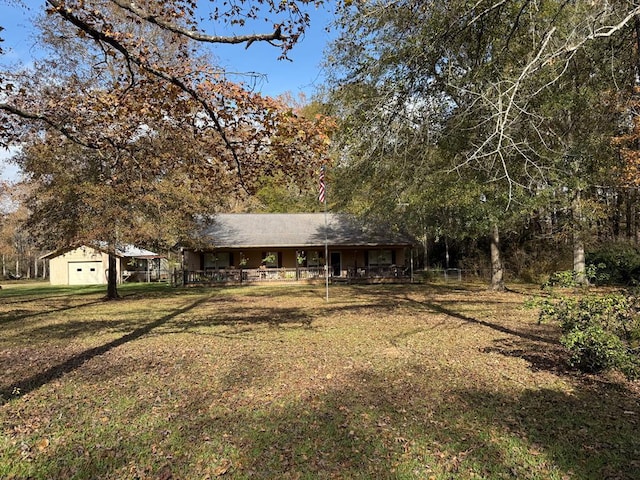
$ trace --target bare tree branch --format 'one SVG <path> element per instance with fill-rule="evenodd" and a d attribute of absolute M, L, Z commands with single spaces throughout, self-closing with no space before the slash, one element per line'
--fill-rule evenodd
<path fill-rule="evenodd" d="M 236 44 L 247 43 L 247 47 L 252 43 L 257 41 L 261 42 L 264 41 L 269 42 L 277 40 L 287 40 L 290 38 L 283 35 L 281 29 L 281 25 L 277 25 L 273 32 L 265 34 L 254 34 L 227 36 L 211 35 L 181 27 L 172 22 L 165 21 L 164 19 L 145 10 L 138 5 L 133 0 L 129 2 L 121 0 L 112 0 L 110 1 L 121 8 L 150 23 L 172 32 L 199 42 L 207 43 Z M 47 0 L 51 5 L 56 6 L 62 3 L 56 0 Z"/>
<path fill-rule="evenodd" d="M 517 131 L 517 119 L 524 115 L 530 115 L 527 105 L 538 95 L 559 81 L 564 75 L 573 56 L 589 42 L 610 37 L 623 29 L 640 14 L 640 6 L 629 10 L 618 22 L 606 25 L 597 25 L 601 21 L 607 21 L 602 12 L 597 12 L 587 20 L 591 25 L 576 26 L 561 44 L 554 48 L 550 48 L 558 33 L 557 27 L 553 26 L 547 31 L 533 58 L 524 65 L 517 77 L 512 80 L 507 79 L 494 83 L 491 89 L 483 92 L 465 90 L 465 93 L 477 97 L 477 101 L 483 104 L 494 112 L 485 120 L 495 123 L 491 132 L 456 168 L 461 168 L 472 162 L 485 162 L 492 159 L 500 161 L 502 175 L 501 180 L 506 180 L 509 186 L 509 196 L 511 197 L 512 188 L 519 183 L 512 178 L 506 157 L 510 151 L 517 152 L 527 163 L 531 163 L 539 173 L 543 172 L 520 147 L 510 132 Z M 524 84 L 530 81 L 539 72 L 560 62 L 562 66 L 552 77 L 534 90 L 523 96 L 522 91 Z M 490 8 L 495 8 L 502 2 L 498 2 Z M 506 88 L 500 88 L 505 83 L 510 85 Z M 455 89 L 460 89 L 454 85 L 450 85 Z"/>
<path fill-rule="evenodd" d="M 6 103 L 0 103 L 0 110 L 1 110 L 25 119 L 38 121 L 42 122 L 60 133 L 74 143 L 90 149 L 97 150 L 101 147 L 91 142 L 87 142 L 82 140 L 66 127 L 55 122 L 49 116 L 23 110 L 15 106 L 10 105 Z"/>
<path fill-rule="evenodd" d="M 154 76 L 174 85 L 187 94 L 201 106 L 213 123 L 214 127 L 219 134 L 224 144 L 230 153 L 236 165 L 239 181 L 243 189 L 248 191 L 243 178 L 243 171 L 240 157 L 234 144 L 229 138 L 223 125 L 217 114 L 206 100 L 202 98 L 194 88 L 190 86 L 177 76 L 150 65 L 134 54 L 119 40 L 99 30 L 81 19 L 69 9 L 65 8 L 63 2 L 56 0 L 47 0 L 48 3 L 56 8 L 56 13 L 73 25 L 98 42 L 103 42 L 122 54 L 127 63 L 131 63 Z"/>

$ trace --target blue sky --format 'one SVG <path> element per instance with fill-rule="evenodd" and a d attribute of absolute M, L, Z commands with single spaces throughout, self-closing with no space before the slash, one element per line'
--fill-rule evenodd
<path fill-rule="evenodd" d="M 294 93 L 303 92 L 310 96 L 323 79 L 321 65 L 324 50 L 332 35 L 325 30 L 331 19 L 334 2 L 329 1 L 326 7 L 318 9 L 312 7 L 309 11 L 311 16 L 311 26 L 305 35 L 289 54 L 291 61 L 277 59 L 281 50 L 264 43 L 254 43 L 246 50 L 244 45 L 215 46 L 213 51 L 219 60 L 220 64 L 235 72 L 255 72 L 266 75 L 265 79 L 256 86 L 263 93 L 269 95 L 277 95 L 288 91 Z M 5 40 L 2 46 L 6 54 L 0 58 L 0 65 L 21 61 L 27 64 L 38 52 L 32 37 L 34 16 L 43 12 L 45 3 L 41 0 L 0 0 L 0 23 L 5 29 L 0 35 Z M 256 29 L 261 27 L 260 33 L 267 33 L 271 31 L 269 24 L 257 24 Z M 213 24 L 211 33 L 220 33 Z"/>
<path fill-rule="evenodd" d="M 301 40 L 288 55 L 291 60 L 278 60 L 280 50 L 267 44 L 255 42 L 246 50 L 244 45 L 216 46 L 213 51 L 221 66 L 232 72 L 254 72 L 264 75 L 252 87 L 266 95 L 275 96 L 290 91 L 295 97 L 302 92 L 309 98 L 322 83 L 324 78 L 321 66 L 324 51 L 332 35 L 325 30 L 332 18 L 333 1 L 328 0 L 328 6 L 323 9 L 310 9 L 311 26 Z M 17 62 L 28 65 L 38 53 L 38 49 L 34 46 L 33 31 L 33 18 L 44 11 L 44 2 L 40 0 L 0 0 L 0 23 L 5 29 L 0 34 L 4 40 L 2 47 L 5 53 L 0 59 L 0 69 Z M 0 149 L 0 178 L 15 179 L 16 168 L 3 162 L 11 153 Z M 268 24 L 261 33 L 269 32 Z M 238 77 L 234 80 L 239 80 L 246 77 Z"/>
<path fill-rule="evenodd" d="M 323 81 L 323 74 L 321 66 L 324 50 L 332 38 L 332 34 L 327 32 L 326 28 L 332 17 L 332 13 L 324 9 L 315 9 L 310 12 L 311 16 L 311 25 L 305 35 L 289 54 L 290 60 L 277 60 L 281 50 L 265 43 L 254 43 L 246 50 L 244 45 L 222 46 L 218 47 L 214 52 L 223 66 L 228 66 L 230 70 L 242 72 L 254 71 L 259 73 L 266 74 L 266 79 L 256 86 L 263 93 L 269 95 L 277 95 L 288 91 L 294 94 L 302 92 L 310 96 Z M 271 31 L 266 27 L 265 32 Z"/>

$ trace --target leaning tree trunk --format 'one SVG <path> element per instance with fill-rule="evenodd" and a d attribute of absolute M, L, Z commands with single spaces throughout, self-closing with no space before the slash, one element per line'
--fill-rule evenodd
<path fill-rule="evenodd" d="M 504 291 L 505 289 L 503 274 L 503 265 L 500 250 L 499 228 L 496 224 L 492 228 L 490 241 L 491 241 L 490 247 L 491 257 L 491 289 L 495 291 Z"/>
<path fill-rule="evenodd" d="M 116 264 L 117 260 L 115 254 L 110 252 L 108 260 L 108 268 L 107 299 L 111 300 L 119 298 L 117 287 L 117 269 Z"/>

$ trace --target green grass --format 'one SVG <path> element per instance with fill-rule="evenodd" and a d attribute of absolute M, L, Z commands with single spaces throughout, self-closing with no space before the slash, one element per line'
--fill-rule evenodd
<path fill-rule="evenodd" d="M 122 301 L 104 302 L 104 289 L 18 285 L 0 290 L 0 479 L 88 478 L 115 479 L 297 478 L 428 479 L 640 479 L 640 395 L 638 385 L 614 376 L 587 376 L 568 371 L 555 325 L 537 325 L 536 311 L 523 308 L 530 292 L 495 294 L 478 285 L 449 285 L 332 287 L 330 301 L 325 303 L 323 286 L 262 286 L 202 289 L 177 289 L 161 285 L 122 286 Z"/>

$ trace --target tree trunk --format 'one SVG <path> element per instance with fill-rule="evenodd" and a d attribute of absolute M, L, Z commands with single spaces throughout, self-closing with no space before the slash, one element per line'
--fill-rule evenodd
<path fill-rule="evenodd" d="M 632 200 L 633 202 L 632 195 L 630 189 L 626 189 L 625 195 L 626 199 L 626 234 L 627 240 L 631 240 L 634 237 L 633 232 L 633 225 L 634 223 L 632 207 Z"/>
<path fill-rule="evenodd" d="M 444 240 L 445 242 L 445 269 L 448 270 L 449 268 L 449 262 L 450 258 L 449 251 L 449 246 L 447 237 L 445 236 Z"/>
<path fill-rule="evenodd" d="M 573 269 L 575 273 L 576 277 L 576 282 L 580 285 L 584 285 L 588 284 L 588 280 L 586 276 L 586 271 L 585 250 L 584 243 L 579 236 L 575 234 L 573 244 Z"/>
<path fill-rule="evenodd" d="M 573 217 L 574 222 L 573 243 L 573 270 L 575 275 L 576 283 L 579 285 L 587 285 L 588 281 L 586 274 L 585 250 L 583 234 L 584 226 L 584 219 L 582 214 L 581 195 L 579 189 L 573 201 Z"/>
<path fill-rule="evenodd" d="M 622 214 L 621 214 L 624 201 L 622 192 L 617 190 L 616 190 L 614 194 L 614 202 L 612 223 L 613 239 L 618 240 L 620 236 L 621 232 L 621 220 Z"/>
<path fill-rule="evenodd" d="M 108 266 L 108 274 L 107 295 L 107 299 L 111 300 L 119 298 L 117 287 L 117 270 L 116 265 L 117 259 L 114 253 L 109 253 Z"/>
<path fill-rule="evenodd" d="M 503 275 L 503 266 L 500 251 L 499 229 L 497 225 L 492 226 L 490 251 L 491 255 L 491 289 L 495 291 L 504 291 L 505 289 Z"/>
<path fill-rule="evenodd" d="M 576 283 L 579 285 L 585 285 L 590 282 L 587 279 L 587 267 L 584 254 L 584 218 L 582 214 L 582 196 L 580 190 L 578 190 L 574 199 L 573 200 L 572 210 L 573 218 L 573 271 L 576 277 Z"/>

